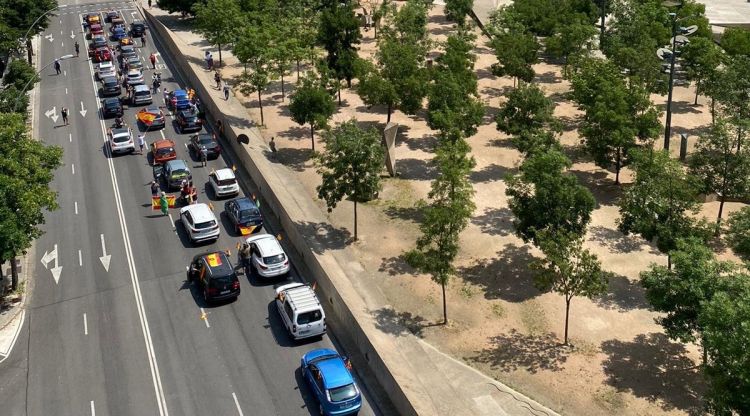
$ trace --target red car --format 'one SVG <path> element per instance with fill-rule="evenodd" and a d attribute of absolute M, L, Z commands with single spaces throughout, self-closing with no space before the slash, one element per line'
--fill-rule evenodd
<path fill-rule="evenodd" d="M 176 159 L 175 142 L 169 139 L 158 139 L 151 144 L 151 151 L 153 159 L 153 163 L 156 165 L 165 163 L 165 162 Z"/>
<path fill-rule="evenodd" d="M 112 56 L 111 51 L 108 47 L 99 47 L 94 52 L 94 54 L 93 58 L 94 62 L 110 61 L 112 60 Z"/>
<path fill-rule="evenodd" d="M 102 24 L 91 24 L 90 27 L 90 33 L 89 31 L 90 37 L 91 37 L 99 35 L 104 35 L 104 31 L 101 25 Z"/>

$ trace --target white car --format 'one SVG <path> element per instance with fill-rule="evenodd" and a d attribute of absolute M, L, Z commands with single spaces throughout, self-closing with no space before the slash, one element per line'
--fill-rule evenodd
<path fill-rule="evenodd" d="M 127 127 L 122 127 L 120 128 L 112 128 L 108 130 L 108 139 L 110 150 L 112 154 L 123 152 L 135 152 L 135 144 L 132 135 L 132 130 Z"/>
<path fill-rule="evenodd" d="M 278 241 L 274 236 L 267 234 L 260 234 L 249 238 L 245 241 L 250 245 L 252 267 L 254 268 L 259 276 L 270 278 L 287 274 L 290 269 L 290 265 L 289 260 Z"/>
<path fill-rule="evenodd" d="M 144 85 L 144 77 L 142 71 L 138 69 L 132 69 L 127 72 L 126 79 L 127 85 Z"/>
<path fill-rule="evenodd" d="M 214 192 L 217 197 L 234 196 L 239 194 L 240 189 L 235 176 L 233 170 L 228 168 L 224 168 L 212 172 L 209 176 L 209 183 Z"/>
<path fill-rule="evenodd" d="M 117 78 L 117 74 L 116 69 L 114 65 L 111 61 L 103 61 L 98 64 L 96 75 L 98 81 L 106 77 L 113 77 Z"/>
<path fill-rule="evenodd" d="M 220 228 L 216 217 L 207 204 L 203 203 L 199 203 L 186 206 L 180 209 L 180 218 L 184 228 L 188 234 L 190 239 L 193 243 L 211 240 L 217 240 L 220 235 Z"/>

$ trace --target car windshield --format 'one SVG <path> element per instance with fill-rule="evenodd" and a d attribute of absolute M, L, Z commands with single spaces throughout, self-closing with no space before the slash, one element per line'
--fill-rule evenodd
<path fill-rule="evenodd" d="M 259 216 L 259 211 L 255 208 L 250 208 L 252 209 L 247 209 L 240 212 L 239 216 L 239 220 L 242 221 L 248 221 L 254 218 Z"/>
<path fill-rule="evenodd" d="M 268 265 L 271 265 L 281 263 L 285 260 L 285 258 L 284 254 L 276 254 L 278 255 L 263 257 L 263 262 Z"/>
<path fill-rule="evenodd" d="M 347 385 L 331 389 L 328 390 L 330 397 L 332 402 L 339 402 L 351 399 L 357 397 L 357 390 L 353 383 Z"/>
<path fill-rule="evenodd" d="M 103 82 L 104 85 L 109 87 L 116 86 L 118 85 L 118 81 L 116 79 L 112 78 L 113 79 L 105 79 Z"/>
<path fill-rule="evenodd" d="M 112 109 L 120 107 L 119 106 L 119 102 L 115 101 L 113 101 L 105 103 L 105 107 L 108 108 Z"/>
<path fill-rule="evenodd" d="M 216 183 L 220 186 L 225 186 L 232 185 L 236 183 L 235 179 L 225 179 L 221 180 L 216 180 Z"/>
<path fill-rule="evenodd" d="M 211 281 L 216 284 L 232 284 L 235 279 L 234 275 L 229 274 L 231 275 L 216 276 L 212 276 Z"/>
<path fill-rule="evenodd" d="M 207 229 L 215 226 L 216 224 L 217 223 L 213 220 L 195 224 L 195 228 L 200 230 L 201 229 Z"/>
<path fill-rule="evenodd" d="M 175 151 L 173 147 L 161 147 L 163 148 L 159 148 L 156 150 L 156 154 L 159 156 L 166 156 L 175 153 Z"/>
<path fill-rule="evenodd" d="M 171 177 L 174 178 L 180 178 L 185 177 L 189 175 L 189 173 L 187 170 L 183 169 L 177 169 L 171 172 Z"/>
<path fill-rule="evenodd" d="M 212 137 L 210 136 L 200 136 L 199 139 L 199 143 L 208 147 L 213 147 L 214 143 L 214 141 Z"/>
<path fill-rule="evenodd" d="M 322 317 L 320 310 L 314 310 L 316 311 L 311 311 L 299 314 L 297 318 L 297 324 L 302 325 L 319 321 Z"/>

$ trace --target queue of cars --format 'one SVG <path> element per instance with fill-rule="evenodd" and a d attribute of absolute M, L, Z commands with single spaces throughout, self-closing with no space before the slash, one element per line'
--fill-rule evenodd
<path fill-rule="evenodd" d="M 118 11 L 104 13 L 103 23 L 99 13 L 85 15 L 85 22 L 89 29 L 89 56 L 96 65 L 95 78 L 100 82 L 101 114 L 104 119 L 123 116 L 122 85 L 130 87 L 128 103 L 131 107 L 144 105 L 136 114 L 136 123 L 146 131 L 166 127 L 165 111 L 159 106 L 154 104 L 150 88 L 145 84 L 142 62 L 131 38 L 141 37 L 147 26 L 141 21 L 131 22 L 129 29 Z M 233 169 L 221 168 L 210 172 L 206 188 L 212 191 L 214 199 L 231 198 L 225 202 L 223 214 L 232 225 L 234 233 L 244 237 L 249 249 L 247 270 L 259 278 L 270 279 L 287 275 L 291 268 L 290 261 L 276 237 L 265 233 L 255 233 L 263 227 L 263 217 L 255 198 L 243 197 Z M 317 400 L 321 415 L 340 415 L 356 413 L 361 407 L 361 394 L 351 373 L 349 361 L 331 349 L 316 349 L 305 354 L 301 360 L 301 372 Z M 283 285 L 275 289 L 274 304 L 286 330 L 294 340 L 323 336 L 327 330 L 324 310 L 313 288 L 306 284 L 296 282 Z M 212 250 L 192 257 L 187 272 L 188 280 L 196 285 L 205 302 L 235 299 L 241 294 L 241 283 L 227 252 Z M 192 132 L 186 143 L 189 154 L 198 161 L 203 150 L 209 159 L 220 158 L 222 150 L 216 135 L 205 131 L 191 92 L 179 88 L 164 96 L 164 107 L 174 114 L 176 132 L 181 133 Z M 183 188 L 194 179 L 188 163 L 178 157 L 176 141 L 167 137 L 150 142 L 148 155 L 153 167 L 155 180 L 159 180 L 167 191 Z M 180 223 L 191 242 L 198 243 L 217 240 L 221 234 L 221 225 L 209 204 L 189 200 L 179 211 Z M 121 125 L 107 129 L 108 146 L 111 154 L 136 152 L 132 127 Z M 111 47 L 104 33 L 104 23 L 109 23 L 109 39 L 115 43 Z"/>

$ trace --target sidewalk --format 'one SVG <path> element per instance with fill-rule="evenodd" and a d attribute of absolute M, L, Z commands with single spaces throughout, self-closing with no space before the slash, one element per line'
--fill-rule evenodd
<path fill-rule="evenodd" d="M 2 363 L 11 353 L 24 322 L 26 309 L 25 307 L 28 290 L 28 280 L 27 278 L 29 271 L 28 263 L 29 255 L 17 258 L 19 263 L 18 270 L 18 282 L 19 288 L 24 287 L 19 296 L 14 296 L 7 293 L 6 298 L 8 303 L 0 307 L 0 363 Z M 0 264 L 3 270 L 4 279 L 2 283 L 4 286 L 7 282 L 7 290 L 10 290 L 10 286 L 11 272 L 10 263 Z"/>
<path fill-rule="evenodd" d="M 175 31 L 152 27 L 152 36 L 169 36 L 159 41 L 170 51 L 180 71 L 198 92 L 212 118 L 222 118 L 225 122 L 227 139 L 238 154 L 236 163 L 252 176 L 272 212 L 277 215 L 287 235 L 284 241 L 291 243 L 304 260 L 312 276 L 316 276 L 319 289 L 326 295 L 338 336 L 349 350 L 353 347 L 360 350 L 361 358 L 354 362 L 370 369 L 372 374 L 363 374 L 369 385 L 377 381 L 394 405 L 405 414 L 501 416 L 506 415 L 557 415 L 553 411 L 439 351 L 411 334 L 406 328 L 386 332 L 376 327 L 371 311 L 387 306 L 385 297 L 372 283 L 365 270 L 348 248 L 331 250 L 324 234 L 330 228 L 323 213 L 301 188 L 301 184 L 287 167 L 269 160 L 267 142 L 250 118 L 247 109 L 233 97 L 225 102 L 221 92 L 213 88 L 212 74 L 203 68 L 202 58 L 207 47 L 200 36 L 189 30 L 174 16 L 153 7 L 144 11 L 152 25 L 162 23 Z M 234 139 L 243 133 L 248 136 L 247 145 L 238 145 Z M 225 60 L 232 54 L 221 51 Z M 218 57 L 214 47 L 210 50 Z M 399 388 L 393 388 L 392 380 Z"/>

